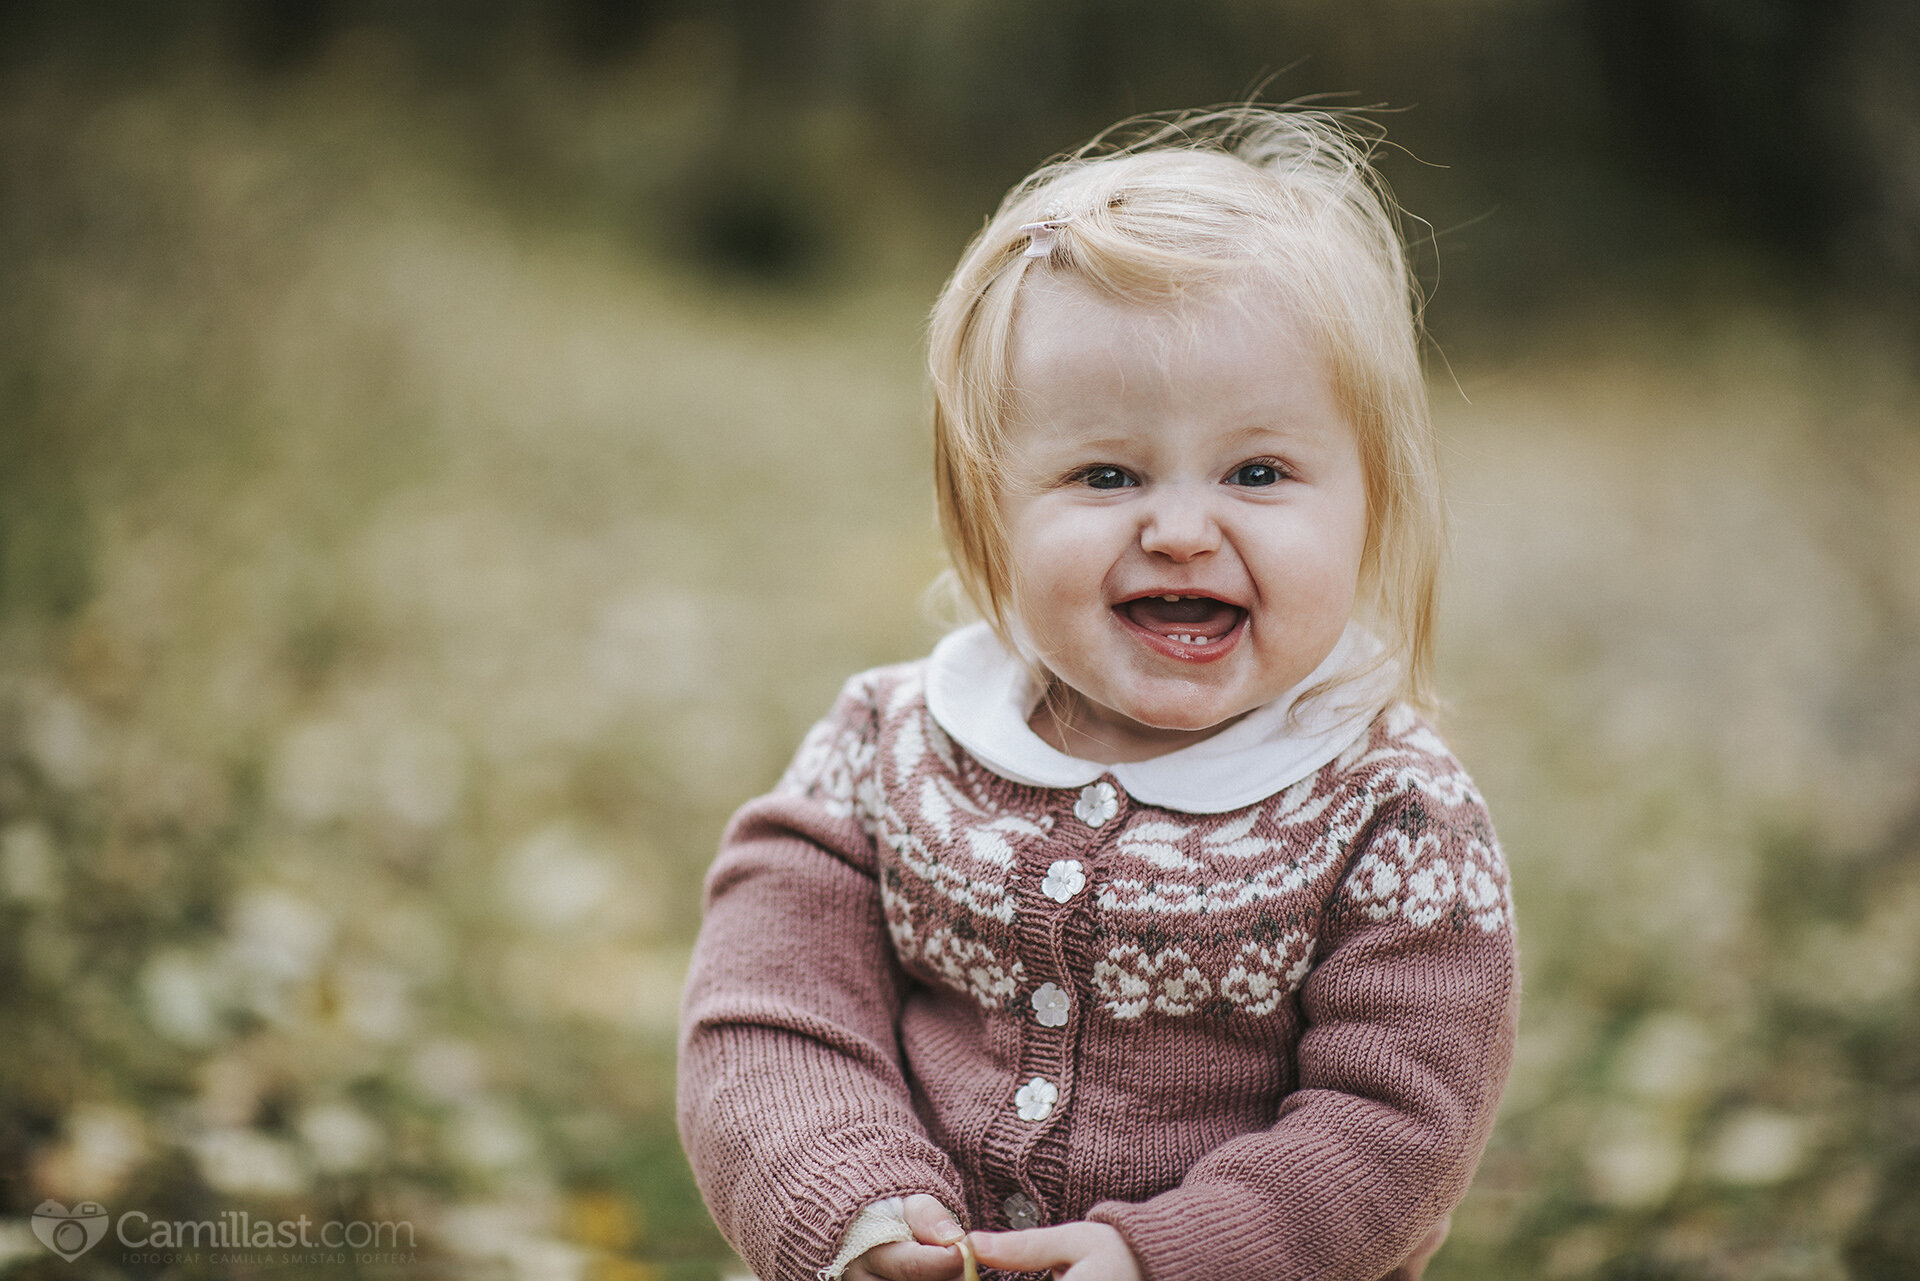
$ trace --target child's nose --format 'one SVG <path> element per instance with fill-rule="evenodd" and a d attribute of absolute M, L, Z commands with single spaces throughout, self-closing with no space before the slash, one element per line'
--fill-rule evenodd
<path fill-rule="evenodd" d="M 1146 518 L 1141 531 L 1141 547 L 1148 553 L 1167 557 L 1177 562 L 1185 562 L 1212 552 L 1219 547 L 1221 535 L 1204 494 L 1192 492 L 1185 487 L 1171 487 L 1153 497 L 1148 504 Z"/>

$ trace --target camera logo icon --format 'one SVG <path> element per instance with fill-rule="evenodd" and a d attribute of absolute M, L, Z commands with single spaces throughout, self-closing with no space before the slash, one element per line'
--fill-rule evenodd
<path fill-rule="evenodd" d="M 105 1236 L 108 1226 L 108 1213 L 100 1203 L 93 1201 L 80 1202 L 70 1210 L 58 1202 L 48 1198 L 35 1209 L 32 1218 L 32 1230 L 43 1245 L 69 1263 L 92 1248 Z"/>

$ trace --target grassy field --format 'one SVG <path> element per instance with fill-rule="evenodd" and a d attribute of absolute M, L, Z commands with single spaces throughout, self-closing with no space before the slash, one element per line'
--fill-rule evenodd
<path fill-rule="evenodd" d="M 404 1269 L 350 1261 L 312 1274 L 712 1279 L 733 1266 L 692 1191 L 671 1127 L 671 1032 L 701 873 L 729 809 L 766 786 L 847 672 L 922 652 L 938 632 L 921 599 L 936 570 L 918 350 L 921 315 L 956 244 L 909 194 L 851 213 L 862 249 L 811 289 L 760 291 L 636 249 L 633 229 L 499 202 L 452 153 L 430 110 L 365 71 L 271 98 L 212 77 L 109 93 L 16 76 L 0 106 L 5 348 L 0 359 L 0 1174 L 0 1272 L 18 1276 L 253 1275 L 212 1262 L 169 1270 L 50 1258 L 25 1218 L 44 1196 L 185 1219 L 226 1209 L 419 1223 L 420 1256 Z M 1458 530 L 1442 648 L 1450 735 L 1488 794 L 1515 872 L 1528 996 L 1519 1061 L 1499 1132 L 1434 1278 L 1895 1278 L 1920 1260 L 1920 436 L 1914 363 L 1864 323 L 1793 306 L 1733 280 L 1716 300 L 1585 312 L 1435 373 Z"/>

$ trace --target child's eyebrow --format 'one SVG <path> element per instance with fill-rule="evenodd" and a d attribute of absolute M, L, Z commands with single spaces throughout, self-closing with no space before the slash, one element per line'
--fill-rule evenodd
<path fill-rule="evenodd" d="M 1141 443 L 1138 437 L 1125 434 L 1109 434 L 1087 435 L 1071 424 L 1055 424 L 1052 430 L 1045 434 L 1044 443 L 1050 447 L 1078 452 L 1116 452 L 1139 448 Z"/>
<path fill-rule="evenodd" d="M 1044 448 L 1081 454 L 1136 452 L 1152 443 L 1136 433 L 1115 433 L 1083 429 L 1071 423 L 1055 423 L 1043 436 Z M 1279 417 L 1252 421 L 1228 431 L 1223 438 L 1229 446 L 1298 447 L 1312 445 L 1317 439 L 1317 433 Z"/>
<path fill-rule="evenodd" d="M 1288 431 L 1285 424 L 1277 421 L 1269 421 L 1264 419 L 1246 424 L 1227 433 L 1226 440 L 1232 443 L 1262 441 L 1278 437 L 1292 439 L 1297 433 Z"/>
<path fill-rule="evenodd" d="M 1323 442 L 1323 431 L 1315 424 L 1298 422 L 1285 418 L 1276 418 L 1254 422 L 1234 430 L 1225 437 L 1230 442 L 1294 448 L 1311 448 Z"/>
<path fill-rule="evenodd" d="M 1140 440 L 1122 435 L 1104 436 L 1076 441 L 1075 445 L 1079 449 L 1098 452 L 1111 452 L 1136 451 L 1142 446 Z"/>

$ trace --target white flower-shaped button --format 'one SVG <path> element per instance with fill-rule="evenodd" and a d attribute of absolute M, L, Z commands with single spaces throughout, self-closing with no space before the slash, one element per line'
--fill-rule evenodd
<path fill-rule="evenodd" d="M 1067 993 L 1053 982 L 1046 982 L 1031 994 L 1030 999 L 1037 1021 L 1045 1027 L 1061 1027 L 1067 1022 L 1070 1002 Z"/>
<path fill-rule="evenodd" d="M 1076 859 L 1055 860 L 1050 865 L 1041 887 L 1043 893 L 1058 903 L 1064 904 L 1086 887 L 1086 877 L 1081 863 Z"/>
<path fill-rule="evenodd" d="M 1058 1099 L 1058 1090 L 1056 1086 L 1043 1078 L 1035 1077 L 1016 1091 L 1015 1101 L 1018 1115 L 1021 1119 L 1031 1121 L 1043 1121 L 1050 1115 Z"/>
<path fill-rule="evenodd" d="M 1114 817 L 1119 811 L 1118 793 L 1111 783 L 1099 781 L 1084 787 L 1075 802 L 1074 811 L 1076 816 L 1089 826 L 1098 827 Z"/>

